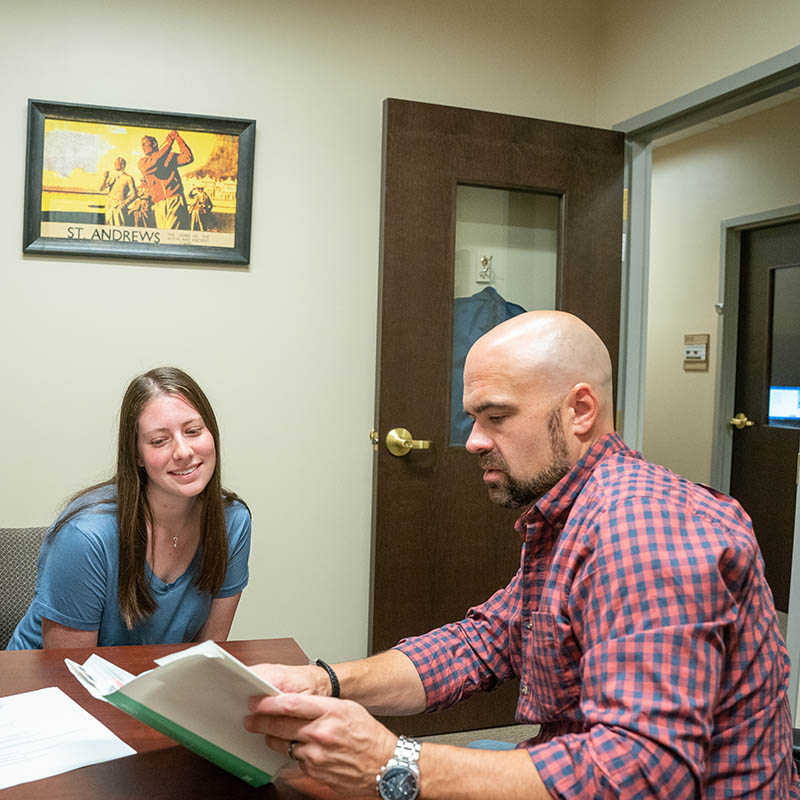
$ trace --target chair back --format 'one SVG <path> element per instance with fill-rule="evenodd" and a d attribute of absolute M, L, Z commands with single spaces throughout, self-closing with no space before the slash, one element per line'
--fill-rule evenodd
<path fill-rule="evenodd" d="M 33 597 L 38 556 L 42 542 L 48 530 L 47 526 L 29 528 L 0 528 L 0 650 L 5 649 L 17 624 L 24 615 Z"/>

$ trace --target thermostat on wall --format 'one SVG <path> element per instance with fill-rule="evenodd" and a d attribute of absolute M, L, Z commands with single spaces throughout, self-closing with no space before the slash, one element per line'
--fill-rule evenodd
<path fill-rule="evenodd" d="M 683 357 L 683 367 L 685 371 L 708 371 L 708 362 L 710 334 L 684 334 Z"/>

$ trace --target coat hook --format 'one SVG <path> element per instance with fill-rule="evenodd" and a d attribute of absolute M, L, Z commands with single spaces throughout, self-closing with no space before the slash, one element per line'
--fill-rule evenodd
<path fill-rule="evenodd" d="M 492 264 L 493 256 L 482 255 L 479 260 L 479 266 L 477 280 L 479 282 L 493 282 L 495 274 L 492 268 Z"/>

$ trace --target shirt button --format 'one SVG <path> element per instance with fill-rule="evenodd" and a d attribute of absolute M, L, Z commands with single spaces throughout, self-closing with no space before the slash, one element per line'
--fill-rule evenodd
<path fill-rule="evenodd" d="M 558 530 L 562 530 L 564 527 L 564 523 L 562 522 L 557 522 L 555 526 Z"/>
<path fill-rule="evenodd" d="M 529 619 L 525 624 L 526 629 L 531 630 L 532 628 L 532 623 Z"/>
<path fill-rule="evenodd" d="M 520 692 L 523 696 L 527 694 L 527 687 L 525 684 L 521 684 L 520 688 Z"/>

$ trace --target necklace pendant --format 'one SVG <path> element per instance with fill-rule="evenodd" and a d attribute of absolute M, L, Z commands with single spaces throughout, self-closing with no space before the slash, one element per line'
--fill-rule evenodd
<path fill-rule="evenodd" d="M 177 548 L 179 537 L 175 536 L 172 538 L 173 544 L 173 548 Z"/>

